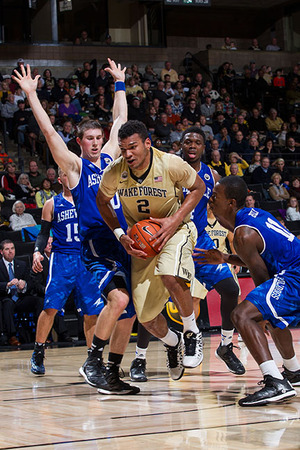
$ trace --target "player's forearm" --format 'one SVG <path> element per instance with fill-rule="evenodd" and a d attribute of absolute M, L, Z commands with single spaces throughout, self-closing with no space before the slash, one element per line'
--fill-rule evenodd
<path fill-rule="evenodd" d="M 110 202 L 110 199 L 103 195 L 100 190 L 99 190 L 97 194 L 96 201 L 98 209 L 101 215 L 101 216 L 110 229 L 113 231 L 118 228 L 121 228 L 118 218 Z"/>
<path fill-rule="evenodd" d="M 224 262 L 225 262 L 232 265 L 247 267 L 247 265 L 242 261 L 238 255 L 232 254 L 224 254 L 223 252 L 223 256 Z"/>
<path fill-rule="evenodd" d="M 206 187 L 204 183 L 199 176 L 198 178 L 197 176 L 194 186 L 191 188 L 189 193 L 185 198 L 181 206 L 177 212 L 173 215 L 174 220 L 178 220 L 178 224 L 180 224 L 185 218 L 188 214 L 190 214 L 197 205 L 201 199 L 205 192 Z"/>
<path fill-rule="evenodd" d="M 126 91 L 124 90 L 119 90 L 115 92 L 115 95 L 113 107 L 113 121 L 115 121 L 118 117 L 120 120 L 120 122 L 125 123 L 127 120 L 127 115 L 128 107 L 127 109 Z"/>

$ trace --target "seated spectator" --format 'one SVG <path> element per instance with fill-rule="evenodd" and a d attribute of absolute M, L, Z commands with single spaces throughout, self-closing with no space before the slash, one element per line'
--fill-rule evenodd
<path fill-rule="evenodd" d="M 24 261 L 15 258 L 15 247 L 13 242 L 7 239 L 1 242 L 0 246 L 2 257 L 0 261 L 0 301 L 2 309 L 4 324 L 4 330 L 7 336 L 10 345 L 18 347 L 20 343 L 16 336 L 17 332 L 14 319 L 14 313 L 33 312 L 35 324 L 37 323 L 37 319 L 43 307 L 43 299 L 31 295 L 30 268 Z"/>
<path fill-rule="evenodd" d="M 278 88 L 280 89 L 285 88 L 286 85 L 284 76 L 283 75 L 283 69 L 281 68 L 279 69 L 277 69 L 275 73 L 275 77 L 273 79 L 273 84 L 274 88 Z"/>
<path fill-rule="evenodd" d="M 281 49 L 278 45 L 277 40 L 278 39 L 274 37 L 273 39 L 272 37 L 271 44 L 266 45 L 266 51 L 280 51 Z"/>
<path fill-rule="evenodd" d="M 288 201 L 288 206 L 286 212 L 286 220 L 289 221 L 296 221 L 300 220 L 299 202 L 298 201 L 296 197 L 291 196 L 289 202 Z"/>
<path fill-rule="evenodd" d="M 24 200 L 25 202 L 29 200 L 33 200 L 33 203 L 35 203 L 34 201 L 36 189 L 33 188 L 30 183 L 28 174 L 25 173 L 21 173 L 18 178 L 17 184 L 15 188 L 14 192 L 16 199 L 20 200 Z"/>
<path fill-rule="evenodd" d="M 219 148 L 223 149 L 226 154 L 231 147 L 231 139 L 228 133 L 228 131 L 226 127 L 222 127 L 220 131 L 220 132 L 215 135 L 215 139 L 217 140 L 219 144 Z"/>
<path fill-rule="evenodd" d="M 98 91 L 98 87 L 100 86 L 104 88 L 106 88 L 108 85 L 110 76 L 109 75 L 104 69 L 102 66 L 99 70 L 98 74 L 99 74 L 97 78 L 96 77 L 95 86 Z"/>
<path fill-rule="evenodd" d="M 160 76 L 161 80 L 164 80 L 165 75 L 169 75 L 171 83 L 176 83 L 178 80 L 178 73 L 172 67 L 172 66 L 171 62 L 167 61 L 166 60 L 164 69 L 162 69 Z"/>
<path fill-rule="evenodd" d="M 178 96 L 181 101 L 184 101 L 186 97 L 186 92 L 181 82 L 179 81 L 175 83 L 174 88 L 174 96 Z"/>
<path fill-rule="evenodd" d="M 255 130 L 261 133 L 262 133 L 266 132 L 267 128 L 266 126 L 265 119 L 259 114 L 259 110 L 257 108 L 253 108 L 252 111 L 252 116 L 249 118 L 248 123 L 250 132 L 251 131 Z"/>
<path fill-rule="evenodd" d="M 238 164 L 234 163 L 232 163 L 231 165 L 230 163 L 229 170 L 229 175 L 240 176 L 238 175 L 239 169 Z M 241 177 L 243 176 L 242 174 Z"/>
<path fill-rule="evenodd" d="M 224 39 L 224 43 L 222 47 L 221 48 L 221 49 L 226 50 L 230 50 L 231 46 L 231 38 L 229 37 L 225 37 Z"/>
<path fill-rule="evenodd" d="M 180 155 L 181 147 L 181 145 L 180 141 L 173 141 L 171 145 L 171 150 L 170 148 L 169 153 L 174 154 Z"/>
<path fill-rule="evenodd" d="M 252 38 L 252 41 L 251 46 L 247 49 L 250 50 L 256 51 L 260 51 L 263 49 L 259 46 L 258 41 L 255 37 L 253 40 Z"/>
<path fill-rule="evenodd" d="M 296 197 L 299 202 L 300 198 L 300 178 L 296 176 L 292 178 L 292 180 L 291 185 L 289 191 L 291 197 Z"/>
<path fill-rule="evenodd" d="M 290 196 L 288 192 L 281 182 L 282 178 L 280 174 L 275 172 L 271 177 L 273 184 L 269 189 L 269 193 L 272 200 L 277 200 L 275 201 L 281 200 L 285 200 L 289 199 Z"/>
<path fill-rule="evenodd" d="M 188 121 L 190 125 L 194 125 L 196 121 L 199 121 L 200 115 L 201 114 L 200 109 L 195 99 L 190 99 L 187 106 L 185 106 L 183 111 L 182 114 L 182 119 L 186 118 Z"/>
<path fill-rule="evenodd" d="M 135 96 L 129 104 L 128 107 L 128 119 L 131 120 L 137 120 L 142 121 L 144 117 L 145 113 L 143 109 L 140 107 L 141 103 L 140 98 L 136 96 Z"/>
<path fill-rule="evenodd" d="M 180 141 L 181 141 L 182 136 L 183 132 L 183 128 L 182 123 L 181 121 L 177 121 L 175 125 L 175 130 L 170 133 L 170 139 L 171 145 L 173 142 Z"/>
<path fill-rule="evenodd" d="M 150 106 L 149 112 L 147 113 L 146 114 L 143 120 L 147 128 L 150 132 L 150 133 L 154 133 L 155 127 L 158 120 L 159 116 L 154 106 Z"/>
<path fill-rule="evenodd" d="M 54 87 L 56 83 L 56 81 L 54 77 L 53 78 L 52 73 L 50 69 L 45 69 L 43 73 L 43 79 L 44 83 L 43 87 L 50 93 L 50 92 Z"/>
<path fill-rule="evenodd" d="M 54 102 L 59 103 L 63 100 L 64 96 L 64 95 L 68 94 L 68 92 L 65 87 L 65 81 L 63 78 L 59 78 L 61 79 L 58 79 L 57 84 L 51 90 L 51 95 L 50 97 Z"/>
<path fill-rule="evenodd" d="M 68 118 L 72 118 L 75 122 L 81 121 L 81 117 L 77 109 L 73 103 L 71 103 L 71 98 L 69 94 L 65 94 L 63 100 L 63 101 L 59 106 L 58 112 L 60 117 Z"/>
<path fill-rule="evenodd" d="M 13 129 L 14 123 L 13 119 L 14 117 L 14 113 L 18 111 L 18 106 L 15 104 L 14 99 L 14 95 L 10 93 L 11 94 L 8 94 L 6 102 L 2 105 L 1 110 L 1 114 L 2 118 L 4 118 L 6 122 L 6 126 L 7 132 L 9 135 L 10 139 L 13 139 Z"/>
<path fill-rule="evenodd" d="M 276 139 L 276 134 L 277 134 L 281 131 L 282 123 L 283 125 L 283 120 L 279 117 L 278 116 L 277 110 L 275 108 L 271 108 L 269 112 L 269 116 L 265 119 L 266 125 L 268 132 L 269 136 L 274 140 Z"/>
<path fill-rule="evenodd" d="M 158 76 L 154 71 L 151 65 L 150 64 L 145 66 L 145 71 L 142 78 L 143 78 L 144 81 L 147 81 L 151 83 L 157 83 L 158 81 Z"/>
<path fill-rule="evenodd" d="M 249 193 L 246 197 L 245 203 L 245 207 L 249 208 L 253 208 L 257 207 L 256 204 L 256 202 L 254 198 L 253 194 Z"/>
<path fill-rule="evenodd" d="M 166 81 L 165 84 L 163 91 L 164 89 L 164 91 L 167 95 L 169 99 L 169 100 L 173 98 L 175 94 L 174 89 L 173 91 L 171 83 L 170 81 Z"/>
<path fill-rule="evenodd" d="M 274 166 L 276 173 L 280 174 L 282 178 L 282 182 L 286 185 L 288 186 L 290 183 L 290 177 L 291 179 L 290 173 L 286 166 L 285 165 L 285 160 L 282 158 L 277 158 L 272 165 Z"/>
<path fill-rule="evenodd" d="M 235 152 L 233 152 L 229 154 L 229 162 L 231 166 L 233 164 L 237 164 L 238 170 L 236 174 L 237 175 L 241 177 L 243 177 L 244 173 L 244 169 L 245 171 L 249 166 L 247 162 L 238 154 Z M 225 168 L 225 170 L 226 176 L 230 175 L 230 166 L 229 167 L 226 163 Z"/>
<path fill-rule="evenodd" d="M 267 81 L 265 79 L 265 74 L 263 70 L 259 68 L 257 76 L 253 85 L 253 90 L 255 95 L 255 99 L 259 99 L 261 101 L 266 93 L 270 91 L 269 85 Z"/>
<path fill-rule="evenodd" d="M 254 153 L 248 169 L 249 174 L 252 174 L 255 169 L 261 165 L 261 152 L 259 151 L 255 151 Z"/>
<path fill-rule="evenodd" d="M 219 112 L 215 117 L 212 124 L 212 128 L 214 135 L 215 135 L 220 132 L 221 128 L 225 126 L 229 131 L 230 129 L 230 124 L 229 120 L 225 119 L 224 113 L 223 112 Z M 238 125 L 236 124 L 237 129 L 238 129 Z"/>
<path fill-rule="evenodd" d="M 40 189 L 36 194 L 35 196 L 37 207 L 37 208 L 41 208 L 43 207 L 45 202 L 49 199 L 56 195 L 56 191 L 52 190 L 52 186 L 51 182 L 48 178 L 44 178 L 41 184 Z"/>
<path fill-rule="evenodd" d="M 107 122 L 111 120 L 112 119 L 112 115 L 108 105 L 106 104 L 105 95 L 103 94 L 98 94 L 94 99 L 94 108 L 95 106 L 94 117 L 96 118 L 101 122 Z"/>
<path fill-rule="evenodd" d="M 261 165 L 258 167 L 253 171 L 252 176 L 251 182 L 255 184 L 257 184 L 261 183 L 265 189 L 269 189 L 269 187 L 272 181 L 271 178 L 273 171 L 271 167 L 270 166 L 270 160 L 267 156 L 263 156 L 261 160 Z"/>
<path fill-rule="evenodd" d="M 300 147 L 300 133 L 298 129 L 298 124 L 295 122 L 291 123 L 290 123 L 289 127 L 290 129 L 287 134 L 286 137 L 287 140 L 292 137 L 294 139 L 296 148 L 297 147 Z"/>
<path fill-rule="evenodd" d="M 249 145 L 248 141 L 245 139 L 242 131 L 237 131 L 237 132 L 234 137 L 231 141 L 230 147 L 230 151 L 240 155 L 247 161 L 251 162 L 251 157 Z"/>
<path fill-rule="evenodd" d="M 265 144 L 262 150 L 262 155 L 263 153 L 266 157 L 267 155 L 271 161 L 271 162 L 278 158 L 280 156 L 280 152 L 279 149 L 274 146 L 274 143 L 272 138 L 267 138 L 265 142 Z"/>
<path fill-rule="evenodd" d="M 157 85 L 156 91 L 155 89 L 153 92 L 153 99 L 158 99 L 160 102 L 160 107 L 164 109 L 167 103 L 169 98 L 167 94 L 164 91 L 164 83 L 163 81 L 159 81 Z"/>
<path fill-rule="evenodd" d="M 201 115 L 199 119 L 200 124 L 199 128 L 204 132 L 206 142 L 208 141 L 212 141 L 214 137 L 213 135 L 213 131 L 211 127 L 212 126 L 207 125 L 206 121 L 206 117 L 203 115 Z"/>
<path fill-rule="evenodd" d="M 55 169 L 50 167 L 50 168 L 47 169 L 46 176 L 51 182 L 52 186 L 52 190 L 54 190 L 57 194 L 61 192 L 62 192 L 62 184 L 60 183 L 59 182 L 56 176 L 56 172 Z"/>
<path fill-rule="evenodd" d="M 211 151 L 211 160 L 209 164 L 207 165 L 210 167 L 214 170 L 222 177 L 226 176 L 225 169 L 226 164 L 225 163 L 221 161 L 221 156 L 220 151 L 215 149 Z"/>
<path fill-rule="evenodd" d="M 66 144 L 74 137 L 73 130 L 73 126 L 71 121 L 67 120 L 63 123 L 63 127 L 62 130 L 58 130 L 58 133 Z"/>
<path fill-rule="evenodd" d="M 89 97 L 87 92 L 87 88 L 85 84 L 80 84 L 79 91 L 76 95 L 76 97 L 78 100 L 80 104 L 82 112 L 83 111 L 88 111 L 89 107 Z"/>
<path fill-rule="evenodd" d="M 237 109 L 233 102 L 232 102 L 229 94 L 228 93 L 224 95 L 223 110 L 224 114 L 231 118 L 235 117 L 236 113 L 237 113 Z"/>
<path fill-rule="evenodd" d="M 17 184 L 16 168 L 16 164 L 14 163 L 7 163 L 5 169 L 6 169 L 6 173 L 2 176 L 1 181 L 1 186 L 4 190 L 5 188 L 6 193 L 13 195 Z"/>
<path fill-rule="evenodd" d="M 291 166 L 295 166 L 298 164 L 299 160 L 299 155 L 297 152 L 299 151 L 299 147 L 297 148 L 293 137 L 289 137 L 287 140 L 287 145 L 281 152 L 284 159 L 287 165 Z"/>
<path fill-rule="evenodd" d="M 130 77 L 126 82 L 126 96 L 131 95 L 135 96 L 137 95 L 137 91 L 141 89 L 140 85 L 139 85 L 134 77 Z"/>
<path fill-rule="evenodd" d="M 44 178 L 44 174 L 43 176 L 38 170 L 38 165 L 36 161 L 35 160 L 31 160 L 30 162 L 29 160 L 29 170 L 28 174 L 30 183 L 32 186 L 34 188 L 38 190 Z"/>
<path fill-rule="evenodd" d="M 165 146 L 160 138 L 156 138 L 158 139 L 155 139 L 154 143 L 154 147 L 163 152 L 168 152 L 168 148 Z"/>
<path fill-rule="evenodd" d="M 172 108 L 170 104 L 167 104 L 165 108 L 165 112 L 167 115 L 167 119 L 168 123 L 172 124 L 174 127 L 179 120 L 180 122 L 180 115 L 177 115 L 172 112 Z"/>
<path fill-rule="evenodd" d="M 215 106 L 216 105 L 212 104 L 212 100 L 210 95 L 207 95 L 205 98 L 205 102 L 202 104 L 200 109 L 201 111 L 201 115 L 203 115 L 207 118 L 212 119 L 213 115 L 215 112 Z"/>
<path fill-rule="evenodd" d="M 154 133 L 157 137 L 161 139 L 163 144 L 168 143 L 170 140 L 170 133 L 175 130 L 174 126 L 168 123 L 167 118 L 167 114 L 163 112 L 163 113 L 160 114 L 160 117 L 156 124 Z"/>
<path fill-rule="evenodd" d="M 287 123 L 283 123 L 281 129 L 281 131 L 276 135 L 276 139 L 279 145 L 279 146 L 284 147 L 286 144 L 286 139 L 288 127 L 288 125 Z"/>
<path fill-rule="evenodd" d="M 27 213 L 25 213 L 26 208 L 24 204 L 21 200 L 18 200 L 13 204 L 12 209 L 13 214 L 10 216 L 9 220 L 10 224 L 10 228 L 14 231 L 20 231 L 22 228 L 36 226 L 36 222 L 31 214 Z"/>

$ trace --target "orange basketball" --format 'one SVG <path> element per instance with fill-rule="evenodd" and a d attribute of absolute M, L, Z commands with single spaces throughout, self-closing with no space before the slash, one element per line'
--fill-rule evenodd
<path fill-rule="evenodd" d="M 152 247 L 155 241 L 149 241 L 150 237 L 152 237 L 161 227 L 161 225 L 150 219 L 146 219 L 140 221 L 133 226 L 130 233 L 130 236 L 134 243 L 133 247 L 146 253 L 148 257 L 153 257 L 159 253 L 156 247 Z"/>

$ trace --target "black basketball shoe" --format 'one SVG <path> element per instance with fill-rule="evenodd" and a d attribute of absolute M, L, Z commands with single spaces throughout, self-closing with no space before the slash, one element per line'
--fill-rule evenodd
<path fill-rule="evenodd" d="M 44 351 L 44 346 L 40 346 L 42 347 L 36 348 L 34 350 L 30 361 L 31 365 L 31 372 L 36 375 L 44 375 L 45 373 L 45 368 L 43 363 L 45 358 Z"/>
<path fill-rule="evenodd" d="M 130 377 L 132 381 L 141 382 L 145 382 L 147 381 L 146 370 L 146 359 L 137 358 L 132 361 L 130 369 Z"/>
<path fill-rule="evenodd" d="M 105 366 L 102 359 L 89 355 L 82 367 L 80 367 L 79 372 L 84 378 L 87 383 L 94 387 L 106 387 L 107 385 L 105 378 Z"/>
<path fill-rule="evenodd" d="M 280 380 L 275 378 L 270 375 L 265 375 L 263 380 L 257 384 L 263 384 L 265 385 L 262 389 L 239 400 L 239 405 L 243 407 L 262 406 L 271 403 L 281 402 L 297 395 L 296 391 L 293 388 L 290 383 L 287 379 Z"/>
<path fill-rule="evenodd" d="M 119 395 L 132 395 L 136 394 L 140 392 L 139 388 L 135 386 L 131 386 L 131 385 L 120 380 L 119 373 L 119 367 L 115 365 L 108 365 L 105 369 L 104 375 L 105 377 L 106 385 L 98 386 L 98 392 L 102 394 Z"/>
<path fill-rule="evenodd" d="M 237 375 L 242 375 L 245 373 L 245 369 L 242 363 L 241 362 L 234 353 L 233 350 L 233 344 L 231 343 L 223 347 L 221 343 L 215 352 L 216 357 L 221 360 L 224 361 L 229 371 Z"/>
<path fill-rule="evenodd" d="M 181 333 L 173 329 L 171 330 L 178 335 L 178 344 L 174 347 L 164 344 L 167 354 L 167 365 L 169 372 L 170 377 L 174 380 L 178 380 L 182 377 L 184 372 L 183 361 L 183 342 L 182 333 Z"/>
<path fill-rule="evenodd" d="M 283 366 L 283 369 L 282 376 L 288 380 L 292 385 L 293 386 L 300 386 L 300 370 L 294 371 L 294 372 L 289 370 Z"/>

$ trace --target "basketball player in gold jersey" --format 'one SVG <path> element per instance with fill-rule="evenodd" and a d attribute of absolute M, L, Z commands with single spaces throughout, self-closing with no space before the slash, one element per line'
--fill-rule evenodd
<path fill-rule="evenodd" d="M 119 129 L 119 144 L 122 156 L 108 166 L 103 175 L 97 197 L 97 202 L 100 213 L 103 218 L 132 258 L 132 293 L 138 320 L 151 334 L 162 340 L 167 350 L 167 363 L 171 378 L 175 380 L 182 378 L 184 367 L 196 368 L 203 360 L 202 343 L 202 336 L 197 326 L 194 313 L 191 294 L 186 282 L 193 278 L 194 268 L 192 253 L 197 237 L 196 228 L 190 220 L 190 213 L 202 197 L 204 190 L 204 182 L 190 166 L 179 157 L 162 152 L 152 147 L 145 125 L 138 121 L 129 121 Z M 121 201 L 125 218 L 129 227 L 141 220 L 151 218 L 155 220 L 161 225 L 161 229 L 152 237 L 160 253 L 156 257 L 146 259 L 146 253 L 133 248 L 133 241 L 121 228 L 117 218 L 111 207 L 110 201 L 117 191 Z M 183 340 L 181 333 L 168 329 L 167 322 L 161 312 L 170 295 L 176 305 L 183 321 Z M 183 187 L 189 189 L 190 193 L 183 202 Z"/>

